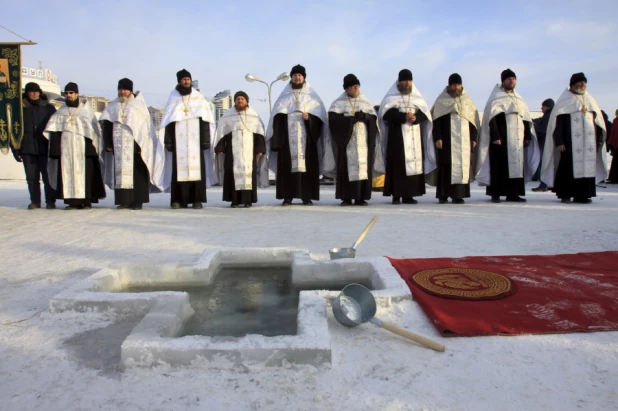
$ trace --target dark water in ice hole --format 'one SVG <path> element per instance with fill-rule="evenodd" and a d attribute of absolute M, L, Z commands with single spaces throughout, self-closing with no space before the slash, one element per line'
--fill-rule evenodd
<path fill-rule="evenodd" d="M 181 336 L 196 335 L 230 337 L 241 337 L 252 333 L 266 336 L 289 335 L 296 335 L 299 294 L 300 289 L 294 287 L 291 282 L 291 267 L 268 267 L 266 268 L 224 268 L 216 275 L 212 285 L 202 287 L 161 285 L 128 287 L 123 292 L 185 291 L 189 294 L 190 302 L 195 314 L 187 323 Z M 313 287 L 309 289 L 318 289 L 341 290 L 346 284 L 330 284 L 327 286 Z M 362 284 L 370 288 L 368 284 Z"/>

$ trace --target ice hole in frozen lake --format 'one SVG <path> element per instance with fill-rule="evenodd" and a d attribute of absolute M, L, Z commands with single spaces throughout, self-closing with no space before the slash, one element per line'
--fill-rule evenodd
<path fill-rule="evenodd" d="M 296 335 L 299 297 L 300 290 L 341 290 L 346 284 L 329 280 L 328 284 L 296 285 L 292 283 L 292 266 L 269 266 L 263 264 L 258 267 L 221 267 L 210 285 L 200 286 L 174 284 L 130 285 L 121 291 L 129 293 L 158 292 L 168 291 L 185 292 L 189 295 L 190 304 L 195 312 L 184 326 L 178 337 L 194 335 L 229 337 L 240 337 L 250 334 L 257 334 L 265 336 Z M 370 283 L 360 277 L 359 282 L 371 289 Z"/>
<path fill-rule="evenodd" d="M 121 348 L 121 367 L 151 366 L 163 363 L 174 365 L 190 365 L 197 361 L 210 367 L 225 368 L 258 363 L 268 366 L 279 366 L 286 363 L 319 365 L 331 363 L 329 320 L 330 303 L 348 283 L 360 283 L 372 290 L 379 306 L 387 307 L 393 302 L 411 298 L 408 287 L 385 257 L 332 260 L 315 259 L 307 251 L 289 248 L 215 248 L 206 250 L 193 264 L 127 263 L 104 268 L 49 300 L 50 313 L 70 311 L 86 313 L 95 312 L 113 312 L 119 315 L 140 314 L 144 316 L 123 342 Z"/>

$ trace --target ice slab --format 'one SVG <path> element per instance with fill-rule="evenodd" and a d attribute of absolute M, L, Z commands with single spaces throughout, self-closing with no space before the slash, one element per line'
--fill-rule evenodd
<path fill-rule="evenodd" d="M 135 263 L 105 268 L 57 295 L 49 303 L 50 312 L 76 311 L 85 313 L 107 311 L 119 314 L 139 313 L 145 316 L 121 345 L 121 363 L 123 367 L 150 366 L 164 363 L 183 367 L 195 363 L 216 368 L 228 368 L 251 364 L 261 364 L 267 366 L 280 366 L 285 363 L 293 364 L 330 365 L 331 355 L 327 313 L 330 303 L 340 292 L 332 290 L 353 282 L 370 285 L 378 305 L 388 306 L 393 302 L 411 298 L 408 287 L 386 258 L 370 258 L 327 260 L 314 260 L 307 251 L 289 248 L 223 248 L 206 250 L 194 264 L 169 264 Z M 187 292 L 165 291 L 138 293 L 120 292 L 130 287 L 151 286 L 161 287 L 182 285 L 196 287 L 210 285 L 220 269 L 226 267 L 280 267 L 291 266 L 293 285 L 301 290 L 299 297 L 296 335 L 266 336 L 253 334 L 238 338 L 227 338 L 203 336 L 183 336 L 183 328 L 194 313 Z"/>

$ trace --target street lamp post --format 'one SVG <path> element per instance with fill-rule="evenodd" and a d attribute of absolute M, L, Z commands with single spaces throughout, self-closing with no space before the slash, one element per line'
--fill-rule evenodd
<path fill-rule="evenodd" d="M 272 111 L 272 103 L 271 90 L 272 86 L 275 82 L 280 80 L 282 81 L 286 81 L 290 79 L 289 73 L 285 72 L 279 75 L 274 81 L 269 84 L 267 82 L 263 81 L 257 76 L 248 73 L 245 77 L 246 81 L 251 82 L 257 81 L 262 83 L 266 85 L 268 89 L 269 105 L 269 110 L 270 108 L 269 115 Z"/>

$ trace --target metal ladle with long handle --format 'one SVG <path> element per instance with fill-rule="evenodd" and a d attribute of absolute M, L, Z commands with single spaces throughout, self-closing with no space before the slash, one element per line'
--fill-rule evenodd
<path fill-rule="evenodd" d="M 351 248 L 334 248 L 329 250 L 330 258 L 331 260 L 345 258 L 354 258 L 355 256 L 356 247 L 363 241 L 367 234 L 376 222 L 378 217 L 374 216 L 368 225 L 355 242 Z"/>
<path fill-rule="evenodd" d="M 362 285 L 353 283 L 344 287 L 339 296 L 332 301 L 332 309 L 334 317 L 343 325 L 349 327 L 354 327 L 365 322 L 370 322 L 380 327 L 424 346 L 439 352 L 445 352 L 445 346 L 420 335 L 414 333 L 390 323 L 384 322 L 375 317 L 376 311 L 376 302 L 371 291 Z"/>

